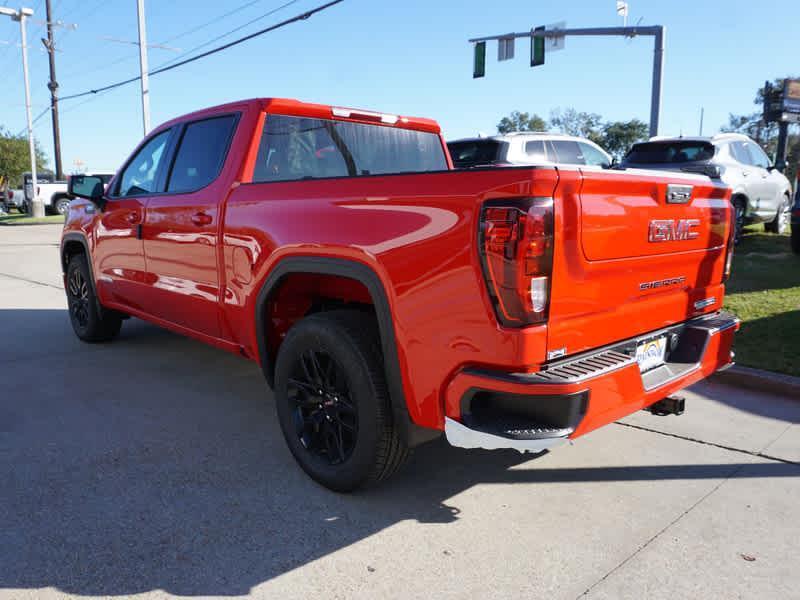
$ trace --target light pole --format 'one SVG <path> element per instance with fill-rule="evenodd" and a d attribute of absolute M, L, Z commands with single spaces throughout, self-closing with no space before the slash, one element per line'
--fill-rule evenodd
<path fill-rule="evenodd" d="M 138 29 L 139 37 L 140 66 L 141 84 L 141 95 L 143 118 L 143 123 L 144 135 L 146 136 L 150 129 L 149 85 L 148 74 L 148 64 L 146 34 L 146 28 L 144 6 L 144 0 L 137 0 Z"/>
<path fill-rule="evenodd" d="M 30 90 L 28 71 L 26 26 L 26 19 L 35 13 L 31 8 L 21 8 L 17 10 L 5 7 L 0 7 L 0 14 L 9 16 L 20 23 L 21 43 L 25 95 L 26 115 L 31 165 L 32 199 L 32 212 L 34 217 L 44 217 L 44 207 L 37 193 L 37 182 L 36 157 L 32 125 Z"/>

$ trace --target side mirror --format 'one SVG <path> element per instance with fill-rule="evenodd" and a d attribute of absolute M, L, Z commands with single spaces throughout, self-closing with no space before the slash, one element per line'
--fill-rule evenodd
<path fill-rule="evenodd" d="M 69 178 L 68 191 L 69 195 L 86 199 L 102 207 L 105 188 L 102 178 L 98 176 L 78 175 L 74 175 Z"/>

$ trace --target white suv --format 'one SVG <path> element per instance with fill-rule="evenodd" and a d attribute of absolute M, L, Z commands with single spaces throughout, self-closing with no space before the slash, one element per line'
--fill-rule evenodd
<path fill-rule="evenodd" d="M 509 166 L 539 164 L 568 164 L 609 168 L 612 163 L 612 157 L 596 144 L 584 138 L 552 133 L 524 132 L 516 132 L 503 135 L 460 139 L 451 141 L 447 144 L 455 168 L 467 168 L 497 166 Z"/>

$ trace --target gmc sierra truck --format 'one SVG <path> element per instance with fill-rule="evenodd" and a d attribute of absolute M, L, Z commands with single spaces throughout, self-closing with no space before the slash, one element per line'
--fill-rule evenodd
<path fill-rule="evenodd" d="M 453 446 L 540 452 L 646 407 L 679 412 L 666 397 L 730 364 L 737 319 L 721 310 L 732 254 L 730 189 L 702 175 L 557 165 L 454 170 L 436 121 L 280 99 L 256 99 L 211 108 L 169 121 L 148 135 L 106 187 L 98 176 L 72 176 L 69 193 L 80 198 L 69 205 L 60 250 L 71 323 L 78 337 L 90 343 L 111 340 L 127 317 L 137 317 L 258 362 L 271 389 L 284 438 L 298 463 L 314 480 L 344 492 L 386 478 L 403 463 L 412 447 L 443 434 Z"/>

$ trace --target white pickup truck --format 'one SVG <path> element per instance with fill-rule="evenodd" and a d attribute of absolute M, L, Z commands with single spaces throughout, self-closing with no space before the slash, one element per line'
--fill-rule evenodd
<path fill-rule="evenodd" d="M 68 179 L 63 181 L 56 181 L 52 173 L 45 172 L 37 175 L 37 195 L 41 198 L 46 213 L 55 214 L 66 214 L 69 203 L 72 199 L 68 193 Z M 31 174 L 26 172 L 24 176 L 24 211 L 31 213 L 30 208 L 33 198 L 33 187 Z M 109 173 L 93 173 L 92 175 L 101 177 L 106 184 L 114 174 Z"/>

